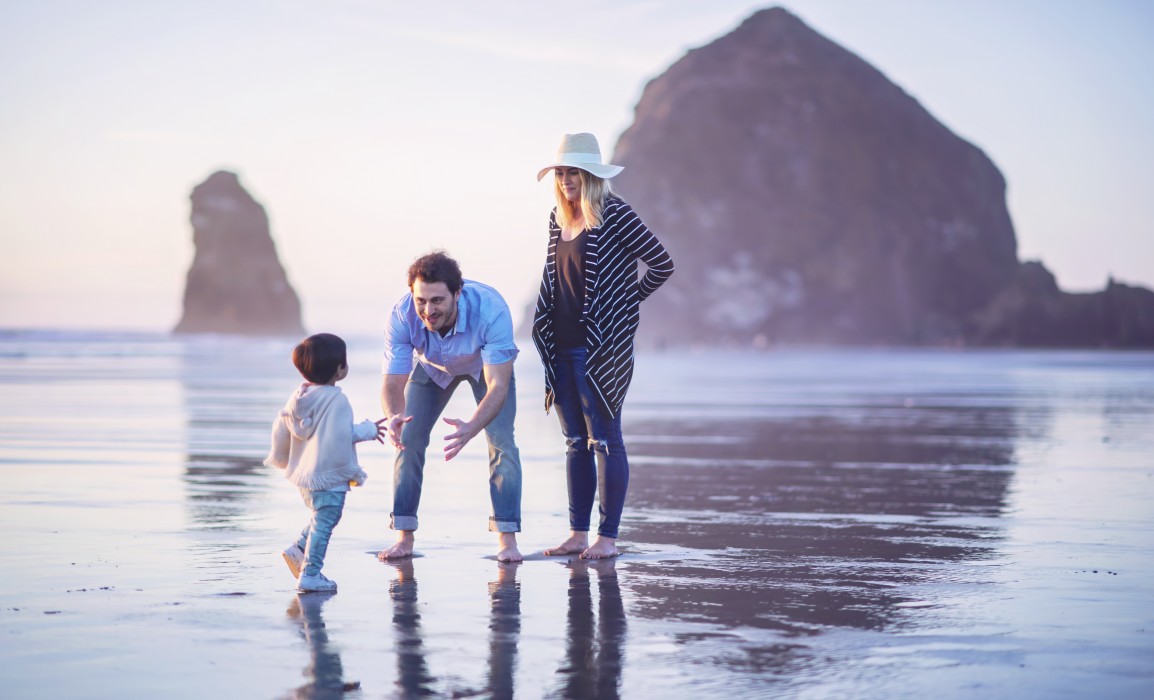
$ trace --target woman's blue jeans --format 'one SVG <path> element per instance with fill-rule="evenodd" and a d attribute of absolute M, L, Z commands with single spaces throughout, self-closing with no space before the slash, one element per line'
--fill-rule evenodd
<path fill-rule="evenodd" d="M 331 535 L 342 516 L 347 491 L 312 491 L 301 489 L 302 498 L 313 514 L 309 522 L 302 531 L 297 544 L 305 551 L 305 565 L 302 570 L 302 574 L 315 576 L 321 572 Z"/>
<path fill-rule="evenodd" d="M 398 451 L 394 465 L 394 496 L 391 524 L 392 529 L 409 531 L 418 529 L 417 512 L 421 495 L 426 454 L 432 432 L 456 388 L 463 382 L 468 382 L 478 404 L 484 397 L 488 390 L 483 378 L 475 380 L 469 375 L 458 376 L 444 389 L 435 383 L 418 363 L 411 373 L 405 389 L 406 411 L 413 419 L 402 427 L 401 439 L 404 449 Z M 516 413 L 515 379 L 511 376 L 507 396 L 501 410 L 485 429 L 489 450 L 489 486 L 492 511 L 488 530 L 499 532 L 520 532 L 522 475 L 519 453 L 514 440 L 514 421 Z"/>
<path fill-rule="evenodd" d="M 569 502 L 569 518 L 571 531 L 589 532 L 594 495 L 599 495 L 600 520 L 597 532 L 601 536 L 616 539 L 628 486 L 629 468 L 622 435 L 620 412 L 613 417 L 599 399 L 586 376 L 587 351 L 584 347 L 558 350 L 554 404 L 567 445 L 566 467 Z"/>

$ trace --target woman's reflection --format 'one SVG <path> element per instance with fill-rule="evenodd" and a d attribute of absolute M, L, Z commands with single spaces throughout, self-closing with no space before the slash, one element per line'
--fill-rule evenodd
<path fill-rule="evenodd" d="M 568 594 L 567 647 L 565 664 L 557 672 L 564 677 L 558 693 L 563 698 L 618 698 L 623 662 L 623 647 L 626 629 L 626 620 L 614 559 L 590 561 L 575 559 L 566 564 L 571 569 Z M 597 574 L 598 610 L 595 630 L 590 573 L 591 569 Z"/>
<path fill-rule="evenodd" d="M 334 595 L 330 593 L 311 593 L 295 596 L 287 611 L 287 615 L 300 622 L 301 632 L 310 650 L 310 663 L 302 672 L 309 682 L 293 691 L 288 697 L 302 699 L 312 699 L 340 697 L 342 693 L 358 689 L 360 682 L 344 682 L 340 653 L 330 644 L 322 614 L 322 606 Z"/>

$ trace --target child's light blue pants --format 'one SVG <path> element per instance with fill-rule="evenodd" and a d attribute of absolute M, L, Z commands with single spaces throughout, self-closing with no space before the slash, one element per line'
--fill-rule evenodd
<path fill-rule="evenodd" d="M 341 519 L 347 491 L 312 491 L 301 489 L 302 497 L 305 503 L 313 512 L 312 518 L 302 531 L 298 544 L 305 552 L 305 565 L 302 570 L 303 575 L 316 576 L 322 569 L 332 531 Z"/>

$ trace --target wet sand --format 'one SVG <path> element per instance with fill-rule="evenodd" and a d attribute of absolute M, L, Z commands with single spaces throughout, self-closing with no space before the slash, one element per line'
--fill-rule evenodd
<path fill-rule="evenodd" d="M 6 578 L 0 589 L 0 673 L 6 698 L 228 697 L 878 697 L 1147 698 L 1154 690 L 1154 353 L 794 351 L 643 355 L 624 418 L 633 474 L 619 560 L 593 564 L 541 556 L 566 534 L 562 447 L 554 417 L 542 415 L 540 371 L 530 348 L 518 363 L 519 437 L 525 474 L 521 565 L 499 565 L 487 519 L 484 443 L 471 445 L 453 463 L 429 460 L 416 559 L 383 565 L 372 554 L 389 542 L 391 451 L 371 444 L 360 449 L 370 482 L 352 494 L 325 564 L 339 594 L 298 596 L 279 554 L 306 519 L 299 497 L 275 471 L 262 467 L 269 422 L 296 381 L 283 342 L 151 337 L 0 334 L 0 463 L 7 478 L 0 510 Z M 344 386 L 359 417 L 376 417 L 378 350 L 372 338 L 353 341 L 352 374 Z M 466 416 L 471 406 L 464 391 L 447 414 Z"/>

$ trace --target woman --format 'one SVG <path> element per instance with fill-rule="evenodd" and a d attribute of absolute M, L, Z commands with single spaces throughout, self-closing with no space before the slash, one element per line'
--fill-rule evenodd
<path fill-rule="evenodd" d="M 673 260 L 627 203 L 613 194 L 608 180 L 623 171 L 623 167 L 603 163 L 595 136 L 583 133 L 565 136 L 558 151 L 557 162 L 540 170 L 538 180 L 553 171 L 557 205 L 550 216 L 548 252 L 533 324 L 533 339 L 546 370 L 546 412 L 554 403 L 567 446 L 567 478 L 571 535 L 558 546 L 544 551 L 548 555 L 578 554 L 586 560 L 617 556 L 616 539 L 628 484 L 629 468 L 621 431 L 621 409 L 633 370 L 633 341 L 639 323 L 639 305 L 674 272 Z M 588 536 L 595 491 L 599 496 L 600 520 L 595 541 L 590 546 Z M 639 282 L 638 259 L 649 267 Z"/>

